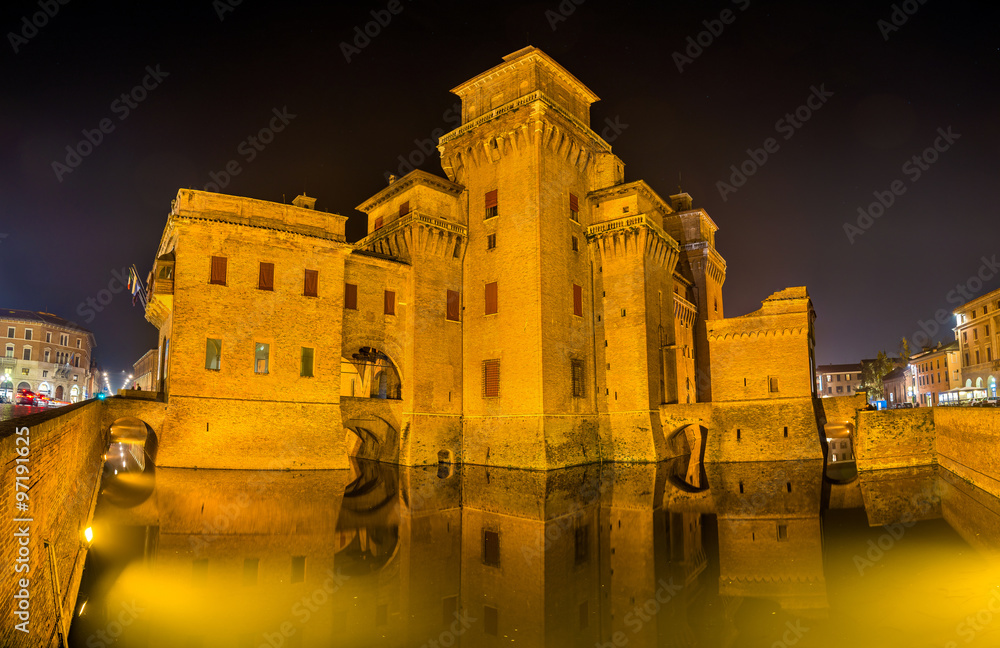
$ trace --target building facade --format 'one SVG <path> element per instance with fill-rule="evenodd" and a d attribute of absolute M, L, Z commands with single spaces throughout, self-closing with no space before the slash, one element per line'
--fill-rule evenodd
<path fill-rule="evenodd" d="M 603 461 L 657 461 L 669 456 L 672 441 L 689 425 L 710 425 L 695 404 L 726 401 L 732 405 L 716 427 L 774 432 L 760 421 L 768 408 L 795 409 L 783 435 L 806 448 L 819 441 L 811 403 L 815 315 L 804 287 L 774 293 L 759 312 L 725 321 L 721 294 L 727 266 L 715 246 L 716 223 L 683 192 L 663 199 L 644 180 L 625 182 L 623 163 L 589 126 L 589 107 L 598 97 L 546 54 L 530 46 L 505 57 L 503 63 L 452 90 L 462 99 L 463 124 L 438 142 L 446 178 L 417 170 L 392 182 L 357 208 L 367 215 L 367 235 L 355 244 L 345 241 L 345 216 L 315 210 L 315 199 L 300 195 L 290 205 L 182 189 L 174 200 L 151 276 L 147 319 L 160 329 L 154 386 L 169 396 L 158 464 L 236 467 L 263 460 L 262 452 L 283 448 L 273 459 L 285 467 L 344 467 L 348 455 L 411 465 L 456 462 L 544 469 Z M 746 365 L 742 344 L 771 359 L 767 369 Z"/>
<path fill-rule="evenodd" d="M 155 376 L 157 369 L 157 349 L 152 349 L 142 356 L 133 366 L 133 377 L 131 383 L 127 388 L 149 391 L 154 391 Z"/>
<path fill-rule="evenodd" d="M 816 380 L 817 394 L 822 397 L 852 396 L 862 387 L 862 364 L 834 364 L 832 365 L 819 365 L 816 370 Z"/>
<path fill-rule="evenodd" d="M 92 350 L 96 345 L 93 334 L 74 323 L 49 313 L 22 310 L 2 309 L 0 313 L 0 333 L 4 336 L 0 342 L 3 347 L 0 359 L 0 395 L 10 398 L 20 389 L 27 389 L 58 401 L 77 402 L 90 397 L 89 385 Z"/>
<path fill-rule="evenodd" d="M 957 388 L 968 389 L 970 394 L 980 397 L 997 398 L 997 382 L 1000 377 L 1000 357 L 996 354 L 1000 348 L 1000 335 L 997 330 L 1000 325 L 1000 288 L 969 302 L 955 311 L 956 320 L 955 335 L 960 346 L 961 376 L 961 383 L 953 386 Z"/>
<path fill-rule="evenodd" d="M 917 404 L 924 406 L 936 406 L 949 399 L 945 394 L 954 388 L 960 386 L 960 344 L 956 341 L 945 345 L 939 344 L 933 348 L 925 348 L 919 353 L 910 358 L 910 374 L 913 378 Z"/>
<path fill-rule="evenodd" d="M 883 385 L 886 399 L 888 408 L 896 408 L 905 403 L 913 404 L 917 402 L 912 368 L 908 365 L 904 367 L 897 367 L 883 377 Z"/>

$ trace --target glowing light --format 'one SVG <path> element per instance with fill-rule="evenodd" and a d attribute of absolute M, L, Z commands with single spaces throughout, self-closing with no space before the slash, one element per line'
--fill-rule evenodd
<path fill-rule="evenodd" d="M 78 613 L 78 616 L 82 616 L 83 613 L 87 604 L 87 600 L 84 600 L 82 604 Z"/>
<path fill-rule="evenodd" d="M 87 527 L 84 532 L 84 536 L 88 543 L 92 543 L 93 539 L 93 531 L 92 527 Z M 81 612 L 82 614 L 82 607 Z"/>

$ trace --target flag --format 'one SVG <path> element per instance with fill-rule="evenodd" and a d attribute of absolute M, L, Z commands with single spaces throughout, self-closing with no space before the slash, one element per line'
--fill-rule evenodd
<path fill-rule="evenodd" d="M 129 269 L 129 273 L 128 288 L 132 295 L 132 305 L 135 306 L 137 299 L 141 300 L 144 309 L 147 305 L 147 299 L 146 290 L 143 286 L 136 269 L 133 264 Z"/>

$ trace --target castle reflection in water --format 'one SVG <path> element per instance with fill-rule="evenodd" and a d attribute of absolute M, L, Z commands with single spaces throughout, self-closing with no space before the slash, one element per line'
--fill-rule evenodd
<path fill-rule="evenodd" d="M 92 546 L 71 631 L 72 645 L 285 647 L 318 646 L 774 646 L 938 646 L 964 643 L 963 619 L 989 608 L 1000 579 L 993 555 L 1000 542 L 997 502 L 939 468 L 827 476 L 822 461 L 700 465 L 680 460 L 666 464 L 589 466 L 544 473 L 471 466 L 409 469 L 358 461 L 351 471 L 259 472 L 156 469 L 148 461 L 143 472 L 120 452 L 106 471 Z M 974 631 L 977 644 L 997 646 L 1000 622 Z"/>

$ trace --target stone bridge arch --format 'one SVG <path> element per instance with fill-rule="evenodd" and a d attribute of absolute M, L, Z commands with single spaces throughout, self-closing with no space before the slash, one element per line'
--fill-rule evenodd
<path fill-rule="evenodd" d="M 350 358 L 361 349 L 366 348 L 376 349 L 387 356 L 391 361 L 398 372 L 401 383 L 405 387 L 410 376 L 405 362 L 404 341 L 402 335 L 402 326 L 400 330 L 386 333 L 385 335 L 375 334 L 371 331 L 344 331 L 341 354 L 343 358 Z"/>
<path fill-rule="evenodd" d="M 158 443 L 158 438 L 152 427 L 142 420 L 136 417 L 127 416 L 118 418 L 111 424 L 109 444 L 120 443 L 140 447 L 143 453 L 151 459 L 155 460 Z"/>

